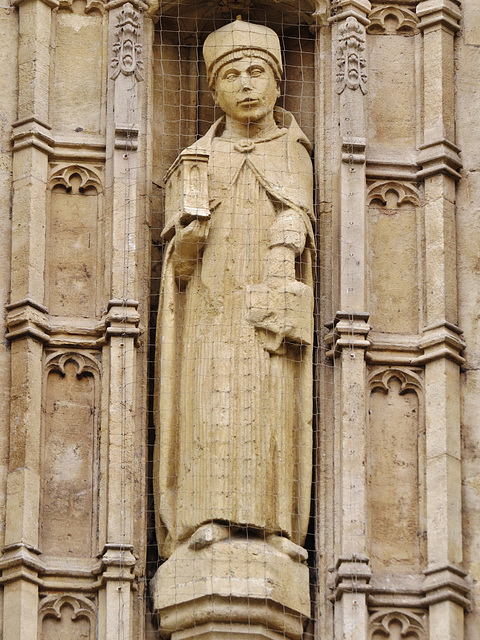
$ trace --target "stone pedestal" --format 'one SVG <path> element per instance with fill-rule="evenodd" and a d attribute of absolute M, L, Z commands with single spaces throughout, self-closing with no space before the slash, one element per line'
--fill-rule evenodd
<path fill-rule="evenodd" d="M 158 570 L 150 585 L 154 606 L 162 635 L 177 640 L 200 638 L 204 640 L 217 640 L 221 638 L 253 638 L 257 640 L 300 640 L 304 626 L 310 615 L 309 572 L 302 555 L 304 550 L 286 541 L 288 549 L 276 548 L 261 539 L 234 535 L 227 539 L 197 550 L 190 548 L 187 543 L 177 548 L 175 552 Z M 295 558 L 294 548 L 300 551 Z"/>

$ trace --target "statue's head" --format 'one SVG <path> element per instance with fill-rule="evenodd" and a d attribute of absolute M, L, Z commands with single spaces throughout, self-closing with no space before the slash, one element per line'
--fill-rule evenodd
<path fill-rule="evenodd" d="M 277 82 L 281 80 L 283 71 L 281 51 L 279 39 L 276 33 L 266 26 L 250 23 L 237 18 L 234 22 L 230 23 L 211 33 L 206 39 L 203 47 L 203 51 L 210 88 L 214 88 L 215 80 L 221 67 L 228 63 L 244 57 L 256 57 L 264 60 L 271 68 Z"/>
<path fill-rule="evenodd" d="M 231 118 L 240 122 L 257 122 L 273 111 L 274 106 L 280 92 L 279 85 L 283 71 L 279 38 L 274 31 L 267 27 L 242 21 L 238 19 L 208 35 L 203 48 L 204 59 L 206 63 L 208 80 L 216 103 Z"/>

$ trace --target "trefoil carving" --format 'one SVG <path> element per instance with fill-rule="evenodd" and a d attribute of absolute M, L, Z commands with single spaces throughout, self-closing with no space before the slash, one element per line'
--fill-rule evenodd
<path fill-rule="evenodd" d="M 96 377 L 100 374 L 100 369 L 98 360 L 92 355 L 83 354 L 73 351 L 58 351 L 47 356 L 45 368 L 47 372 L 55 371 L 59 373 L 63 376 L 65 375 L 65 366 L 68 362 L 72 362 L 76 367 L 76 374 L 78 378 L 84 375 L 92 375 Z"/>
<path fill-rule="evenodd" d="M 51 166 L 50 172 L 49 185 L 51 189 L 57 186 L 63 186 L 67 192 L 76 193 L 84 193 L 93 188 L 99 194 L 103 189 L 103 179 L 101 167 L 92 167 L 76 164 L 71 164 L 59 163 Z"/>
<path fill-rule="evenodd" d="M 142 50 L 142 45 L 138 43 L 141 33 L 140 13 L 135 9 L 131 3 L 126 3 L 118 15 L 115 30 L 116 41 L 113 45 L 113 57 L 111 62 L 111 66 L 114 70 L 111 77 L 114 81 L 121 74 L 128 76 L 133 75 L 137 81 L 144 80 L 140 70 L 143 69 L 143 62 L 140 57 Z"/>
<path fill-rule="evenodd" d="M 367 205 L 372 206 L 378 206 L 387 210 L 395 210 L 405 206 L 416 207 L 421 206 L 421 196 L 419 190 L 414 186 L 408 183 L 391 180 L 389 181 L 376 181 L 368 187 L 367 196 Z"/>
<path fill-rule="evenodd" d="M 105 4 L 103 0 L 86 0 L 86 4 L 83 12 L 88 13 L 95 10 L 101 12 L 99 13 L 104 13 L 105 9 Z M 61 9 L 68 10 L 73 12 L 73 4 L 74 0 L 59 0 L 59 8 Z"/>
<path fill-rule="evenodd" d="M 367 86 L 366 59 L 364 55 L 365 47 L 365 28 L 355 17 L 349 16 L 346 20 L 339 28 L 339 44 L 337 56 L 337 93 L 340 94 L 347 88 L 353 90 L 360 89 L 363 94 L 367 94 Z"/>
<path fill-rule="evenodd" d="M 369 16 L 371 22 L 367 29 L 367 33 L 374 35 L 393 35 L 395 34 L 412 35 L 418 32 L 418 18 L 415 13 L 407 8 L 393 5 L 379 6 L 373 9 Z"/>
<path fill-rule="evenodd" d="M 371 615 L 369 623 L 369 640 L 426 640 L 426 616 L 424 612 L 420 611 L 385 609 L 377 611 Z"/>
<path fill-rule="evenodd" d="M 410 370 L 405 370 L 397 368 L 388 368 L 383 368 L 374 372 L 369 378 L 369 385 L 371 390 L 379 389 L 385 393 L 389 393 L 389 384 L 391 379 L 394 378 L 400 382 L 400 395 L 412 391 L 416 392 L 418 394 L 422 387 L 422 380 L 417 374 Z"/>
<path fill-rule="evenodd" d="M 56 594 L 44 597 L 40 600 L 39 613 L 39 618 L 41 622 L 47 617 L 52 617 L 58 620 L 62 620 L 62 609 L 66 606 L 74 610 L 70 619 L 74 622 L 82 618 L 86 618 L 90 624 L 90 637 L 96 625 L 96 606 L 94 602 L 88 598 L 81 595 L 65 594 L 60 595 Z"/>

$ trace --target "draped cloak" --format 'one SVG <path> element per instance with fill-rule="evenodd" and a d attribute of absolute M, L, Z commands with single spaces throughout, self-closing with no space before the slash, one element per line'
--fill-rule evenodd
<path fill-rule="evenodd" d="M 176 275 L 175 238 L 168 242 L 164 256 L 157 329 L 155 412 L 156 437 L 154 463 L 154 481 L 157 536 L 161 557 L 167 557 L 180 542 L 188 538 L 201 524 L 214 521 L 287 536 L 300 545 L 306 536 L 310 507 L 312 449 L 312 336 L 301 343 L 285 339 L 277 350 L 268 349 L 268 331 L 259 329 L 248 320 L 246 288 L 264 281 L 266 258 L 271 246 L 285 243 L 295 251 L 295 278 L 308 287 L 309 312 L 313 317 L 313 180 L 307 140 L 290 113 L 277 108 L 274 113 L 278 128 L 262 140 L 232 140 L 221 137 L 224 121 L 222 117 L 190 150 L 209 154 L 208 174 L 211 216 L 207 240 L 199 252 L 194 270 L 185 285 Z"/>

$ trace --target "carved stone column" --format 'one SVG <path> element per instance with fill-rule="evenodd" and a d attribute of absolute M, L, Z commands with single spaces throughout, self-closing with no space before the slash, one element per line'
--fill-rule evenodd
<path fill-rule="evenodd" d="M 17 3 L 19 11 L 19 71 L 18 120 L 13 126 L 13 177 L 11 303 L 7 307 L 8 338 L 11 342 L 11 418 L 9 466 L 7 490 L 5 547 L 0 566 L 4 585 L 4 623 L 3 637 L 7 640 L 21 638 L 37 640 L 38 574 L 41 569 L 38 553 L 40 472 L 40 443 L 42 408 L 41 400 L 43 343 L 48 340 L 46 310 L 44 306 L 44 272 L 46 203 L 45 188 L 48 172 L 48 154 L 51 149 L 50 127 L 48 123 L 50 42 L 52 9 L 59 4 L 54 0 L 32 0 Z"/>
<path fill-rule="evenodd" d="M 468 588 L 462 568 L 461 454 L 460 433 L 460 366 L 464 361 L 460 354 L 464 345 L 457 322 L 455 215 L 455 192 L 461 164 L 455 141 L 454 68 L 454 36 L 459 27 L 460 12 L 458 0 L 424 0 L 417 5 L 424 45 L 424 140 L 420 149 L 421 177 L 425 179 L 426 301 L 427 326 L 423 330 L 422 348 L 425 354 L 427 526 L 428 546 L 428 566 L 424 586 L 429 609 L 430 639 L 463 638 L 463 616 Z"/>
<path fill-rule="evenodd" d="M 336 309 L 332 339 L 335 362 L 335 467 L 338 471 L 335 492 L 337 515 L 335 525 L 335 546 L 336 561 L 333 587 L 335 596 L 335 637 L 344 640 L 363 639 L 366 635 L 368 617 L 366 595 L 370 574 L 366 543 L 366 479 L 364 462 L 366 453 L 365 410 L 365 349 L 370 345 L 366 337 L 370 329 L 365 308 L 365 205 L 366 198 L 365 157 L 366 140 L 365 121 L 365 95 L 367 91 L 367 65 L 365 53 L 365 27 L 369 22 L 367 15 L 371 7 L 368 0 L 343 0 L 332 4 L 332 22 L 337 82 L 339 129 L 337 191 L 338 221 L 338 273 Z"/>
<path fill-rule="evenodd" d="M 103 521 L 100 526 L 99 605 L 99 637 L 104 639 L 117 637 L 132 638 L 138 635 L 133 626 L 133 596 L 134 570 L 137 561 L 134 555 L 135 529 L 134 513 L 136 497 L 133 483 L 138 475 L 143 486 L 143 471 L 134 468 L 135 448 L 142 446 L 142 405 L 146 404 L 139 383 L 138 367 L 142 366 L 142 358 L 138 358 L 139 314 L 139 296 L 146 300 L 143 275 L 139 271 L 148 264 L 148 255 L 142 254 L 145 249 L 144 225 L 145 199 L 142 185 L 145 147 L 145 111 L 143 55 L 144 40 L 143 15 L 148 6 L 142 2 L 114 2 L 108 3 L 108 48 L 110 61 L 107 94 L 106 184 L 107 190 L 107 264 L 109 299 L 105 316 L 106 338 L 102 359 L 108 372 L 108 381 L 104 386 L 103 406 L 107 407 L 103 417 L 103 425 L 106 477 L 102 487 Z"/>

